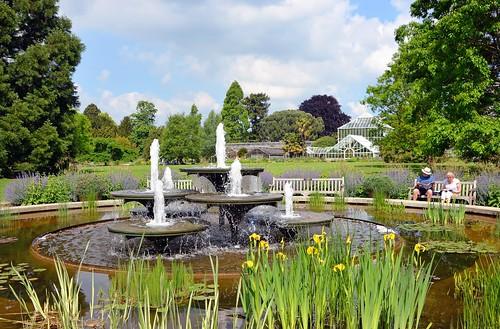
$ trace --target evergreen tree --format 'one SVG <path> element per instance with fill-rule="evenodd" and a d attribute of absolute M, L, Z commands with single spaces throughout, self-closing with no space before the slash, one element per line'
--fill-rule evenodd
<path fill-rule="evenodd" d="M 129 116 L 125 116 L 121 121 L 118 127 L 118 135 L 124 137 L 129 137 L 132 131 L 132 124 L 131 120 Z"/>
<path fill-rule="evenodd" d="M 221 112 L 222 120 L 223 121 L 227 139 L 231 142 L 239 142 L 246 141 L 248 138 L 250 125 L 248 113 L 242 103 L 243 97 L 243 91 L 238 82 L 237 81 L 233 81 L 228 90 L 225 97 L 223 107 Z"/>
<path fill-rule="evenodd" d="M 248 114 L 251 128 L 250 139 L 255 141 L 259 139 L 260 132 L 261 126 L 261 121 L 267 116 L 270 105 L 270 99 L 268 95 L 264 93 L 258 93 L 256 94 L 251 94 L 244 98 L 242 102 Z"/>
<path fill-rule="evenodd" d="M 137 107 L 136 112 L 131 115 L 131 119 L 132 129 L 130 136 L 131 141 L 136 144 L 140 151 L 141 154 L 145 148 L 149 148 L 149 146 L 145 143 L 151 131 L 154 127 L 155 116 L 157 111 L 153 103 L 145 101 L 139 101 Z"/>
<path fill-rule="evenodd" d="M 94 104 L 92 103 L 87 106 L 83 112 L 83 113 L 89 120 L 91 124 L 91 128 L 93 129 L 97 129 L 97 127 L 98 123 L 97 123 L 99 115 L 101 114 L 101 110 Z"/>
<path fill-rule="evenodd" d="M 78 152 L 77 146 L 73 145 L 76 113 L 75 108 L 79 105 L 72 77 L 84 47 L 78 38 L 71 33 L 71 22 L 66 18 L 58 16 L 57 0 L 44 1 L 0 1 L 0 175 L 10 175 L 15 171 L 28 170 L 32 171 L 55 172 L 65 168 Z"/>
<path fill-rule="evenodd" d="M 95 126 L 92 133 L 94 137 L 100 137 L 109 138 L 116 137 L 118 128 L 116 124 L 112 118 L 109 114 L 105 112 L 100 112 L 95 122 Z"/>
<path fill-rule="evenodd" d="M 188 137 L 185 144 L 187 149 L 187 157 L 193 161 L 197 162 L 200 160 L 201 152 L 201 120 L 202 116 L 199 114 L 198 109 L 194 103 L 191 108 L 190 113 L 186 118 L 186 122 Z"/>
<path fill-rule="evenodd" d="M 209 113 L 203 124 L 202 135 L 201 133 L 202 138 L 201 145 L 202 145 L 201 150 L 201 156 L 205 158 L 205 159 L 209 159 L 215 155 L 216 134 L 216 130 L 218 125 L 222 120 L 221 115 L 212 110 Z"/>

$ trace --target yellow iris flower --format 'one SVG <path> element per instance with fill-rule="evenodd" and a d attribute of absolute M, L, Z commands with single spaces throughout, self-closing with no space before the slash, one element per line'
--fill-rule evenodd
<path fill-rule="evenodd" d="M 260 235 L 259 235 L 255 233 L 254 233 L 250 235 L 249 238 L 252 241 L 260 241 L 261 238 Z"/>
<path fill-rule="evenodd" d="M 336 272 L 340 272 L 344 270 L 345 270 L 346 266 L 342 263 L 340 263 L 338 264 L 333 267 L 333 271 Z"/>
<path fill-rule="evenodd" d="M 255 263 L 251 260 L 248 260 L 244 262 L 243 261 L 242 268 L 253 268 L 254 264 Z"/>
<path fill-rule="evenodd" d="M 268 250 L 269 248 L 269 243 L 267 241 L 263 240 L 261 240 L 259 244 L 259 246 L 261 249 Z"/>
<path fill-rule="evenodd" d="M 396 235 L 394 234 L 396 233 L 388 233 L 390 234 L 385 234 L 383 237 L 385 242 L 386 241 L 391 240 L 395 240 Z"/>
<path fill-rule="evenodd" d="M 309 246 L 306 251 L 307 254 L 310 255 L 315 255 L 319 253 L 319 251 L 316 247 L 312 246 Z"/>
<path fill-rule="evenodd" d="M 278 259 L 285 260 L 287 259 L 287 255 L 282 252 L 278 252 L 277 255 Z"/>
<path fill-rule="evenodd" d="M 418 255 L 421 251 L 422 252 L 426 251 L 426 247 L 422 244 L 419 243 L 415 244 L 414 248 L 415 252 L 417 252 Z"/>

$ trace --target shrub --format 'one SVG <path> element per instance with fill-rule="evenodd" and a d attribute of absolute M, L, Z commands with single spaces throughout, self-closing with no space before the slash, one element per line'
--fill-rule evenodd
<path fill-rule="evenodd" d="M 368 176 L 364 181 L 360 190 L 358 190 L 359 196 L 364 197 L 374 197 L 375 193 L 380 193 L 387 197 L 394 197 L 395 188 L 394 184 L 390 178 L 386 176 Z"/>
<path fill-rule="evenodd" d="M 110 182 L 109 177 L 102 176 L 94 174 L 85 174 L 83 175 L 78 175 L 77 181 L 76 183 L 75 194 L 79 200 L 83 200 L 89 195 L 95 193 L 97 199 L 109 198 L 110 186 Z"/>
<path fill-rule="evenodd" d="M 323 136 L 314 141 L 313 140 L 312 146 L 315 147 L 327 147 L 334 146 L 337 142 L 337 140 L 335 136 Z"/>
<path fill-rule="evenodd" d="M 118 173 L 113 173 L 109 175 L 109 191 L 126 190 L 135 189 L 139 188 L 139 180 L 131 174 L 127 172 L 116 172 Z"/>
<path fill-rule="evenodd" d="M 237 153 L 237 156 L 242 159 L 245 158 L 248 153 L 248 150 L 247 149 L 243 147 L 244 148 L 240 148 Z"/>
<path fill-rule="evenodd" d="M 488 187 L 488 196 L 486 202 L 487 205 L 493 207 L 500 207 L 500 185 L 496 185 L 492 184 Z"/>
<path fill-rule="evenodd" d="M 46 184 L 44 184 L 40 181 L 34 182 L 30 185 L 28 189 L 25 197 L 22 204 L 27 205 L 32 205 L 48 203 L 58 203 L 67 202 L 71 201 L 71 190 L 70 186 L 67 181 L 63 177 L 59 176 L 50 176 L 47 180 Z"/>
<path fill-rule="evenodd" d="M 19 205 L 23 204 L 28 192 L 32 185 L 36 185 L 40 184 L 44 187 L 47 182 L 48 178 L 37 173 L 22 173 L 19 177 L 12 181 L 7 185 L 5 190 L 4 195 L 5 200 L 13 205 Z"/>

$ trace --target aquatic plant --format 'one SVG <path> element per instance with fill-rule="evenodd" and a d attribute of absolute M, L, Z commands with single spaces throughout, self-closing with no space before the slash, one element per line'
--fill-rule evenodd
<path fill-rule="evenodd" d="M 300 244 L 294 251 L 295 257 L 283 257 L 285 249 L 275 252 L 259 248 L 257 241 L 250 240 L 250 250 L 242 267 L 242 275 L 238 292 L 239 300 L 246 316 L 247 328 L 272 328 L 278 325 L 283 328 L 383 328 L 418 328 L 420 319 L 431 278 L 431 266 L 422 262 L 419 256 L 423 249 L 418 248 L 408 259 L 402 251 L 398 252 L 394 250 L 394 234 L 388 234 L 385 240 L 385 249 L 381 251 L 365 250 L 355 255 L 351 255 L 351 239 L 344 240 L 338 235 L 330 241 L 324 233 L 313 236 L 312 243 Z"/>
<path fill-rule="evenodd" d="M 444 205 L 441 203 L 437 203 L 433 202 L 428 204 L 428 207 L 424 211 L 424 217 L 430 221 L 434 224 L 445 225 L 450 224 L 463 225 L 465 221 L 465 205 L 461 204 L 454 204 Z"/>
<path fill-rule="evenodd" d="M 376 191 L 374 194 L 373 201 L 373 206 L 375 210 L 375 211 L 390 215 L 400 215 L 405 213 L 405 207 L 403 203 L 398 204 L 388 203 L 390 202 L 386 199 L 386 195 L 384 192 L 380 191 Z"/>
<path fill-rule="evenodd" d="M 421 243 L 428 249 L 438 253 L 455 253 L 460 254 L 483 253 L 497 253 L 498 251 L 495 247 L 490 245 L 486 243 L 478 243 L 471 241 L 453 241 L 433 240 L 429 240 Z"/>
<path fill-rule="evenodd" d="M 477 263 L 473 271 L 466 271 L 462 273 L 454 275 L 455 281 L 455 297 L 460 299 L 463 303 L 463 310 L 460 324 L 463 329 L 482 328 L 500 328 L 500 262 L 493 260 L 489 261 L 481 264 Z"/>
<path fill-rule="evenodd" d="M 325 208 L 325 199 L 324 195 L 318 192 L 314 192 L 309 195 L 309 208 L 311 211 L 318 212 L 323 212 Z"/>
<path fill-rule="evenodd" d="M 343 211 L 347 210 L 347 205 L 344 194 L 334 195 L 333 206 L 333 210 L 336 211 Z"/>
<path fill-rule="evenodd" d="M 82 199 L 83 203 L 82 206 L 82 210 L 88 214 L 91 215 L 95 214 L 97 211 L 97 192 L 90 190 Z"/>

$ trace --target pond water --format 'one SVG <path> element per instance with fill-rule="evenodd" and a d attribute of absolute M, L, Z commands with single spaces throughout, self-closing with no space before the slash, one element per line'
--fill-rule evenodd
<path fill-rule="evenodd" d="M 88 242 L 89 246 L 85 254 L 84 263 L 90 266 L 95 266 L 95 272 L 86 267 L 79 276 L 82 286 L 81 303 L 84 311 L 89 310 L 92 276 L 96 286 L 106 291 L 113 271 L 105 268 L 114 268 L 129 252 L 128 247 L 136 242 L 127 240 L 120 236 L 108 232 L 104 222 L 117 216 L 113 209 L 93 213 L 78 211 L 61 214 L 20 216 L 0 219 L 0 238 L 15 237 L 17 241 L 0 244 L 0 318 L 18 319 L 19 308 L 11 291 L 7 288 L 10 284 L 17 292 L 22 290 L 20 286 L 9 272 L 10 264 L 24 269 L 37 291 L 42 292 L 51 288 L 51 284 L 56 278 L 54 268 L 50 261 L 31 250 L 33 240 L 49 232 L 78 224 L 95 223 L 91 225 L 73 228 L 70 235 L 61 234 L 39 243 L 39 252 L 43 255 L 52 255 L 57 254 L 67 261 L 79 263 L 83 256 Z M 455 324 L 461 307 L 453 297 L 454 285 L 453 274 L 470 268 L 479 260 L 489 258 L 491 254 L 430 253 L 424 253 L 427 258 L 434 256 L 436 266 L 433 283 L 429 293 L 421 323 L 433 322 L 432 328 L 450 328 L 450 324 Z M 186 251 L 186 255 L 178 256 L 170 255 L 168 250 L 161 250 L 167 265 L 173 259 L 190 264 L 199 277 L 211 274 L 207 253 L 218 255 L 220 267 L 221 306 L 229 309 L 234 305 L 239 271 L 246 250 L 243 245 L 239 248 L 207 243 L 207 235 L 201 234 L 190 238 L 179 244 L 186 246 L 199 245 L 200 252 Z M 429 238 L 428 234 L 432 234 L 432 240 L 472 241 L 478 243 L 485 243 L 498 252 L 500 248 L 500 240 L 494 236 L 495 218 L 468 216 L 466 226 L 459 230 L 419 233 L 401 230 L 402 242 L 411 246 L 421 238 Z M 417 213 L 407 213 L 401 216 L 389 216 L 375 213 L 370 208 L 352 207 L 347 211 L 339 215 L 348 218 L 379 222 L 389 227 L 396 227 L 403 223 L 417 223 L 422 221 L 422 216 Z M 366 225 L 357 221 L 339 218 L 335 221 L 338 227 L 348 227 L 349 231 L 360 237 L 373 237 L 376 242 L 381 236 L 373 224 Z M 16 324 L 0 320 L 0 328 L 20 328 Z M 217 216 L 208 214 L 206 220 L 217 222 Z M 311 228 L 309 233 L 320 232 L 321 228 Z M 75 268 L 70 267 L 70 272 L 75 274 Z"/>

